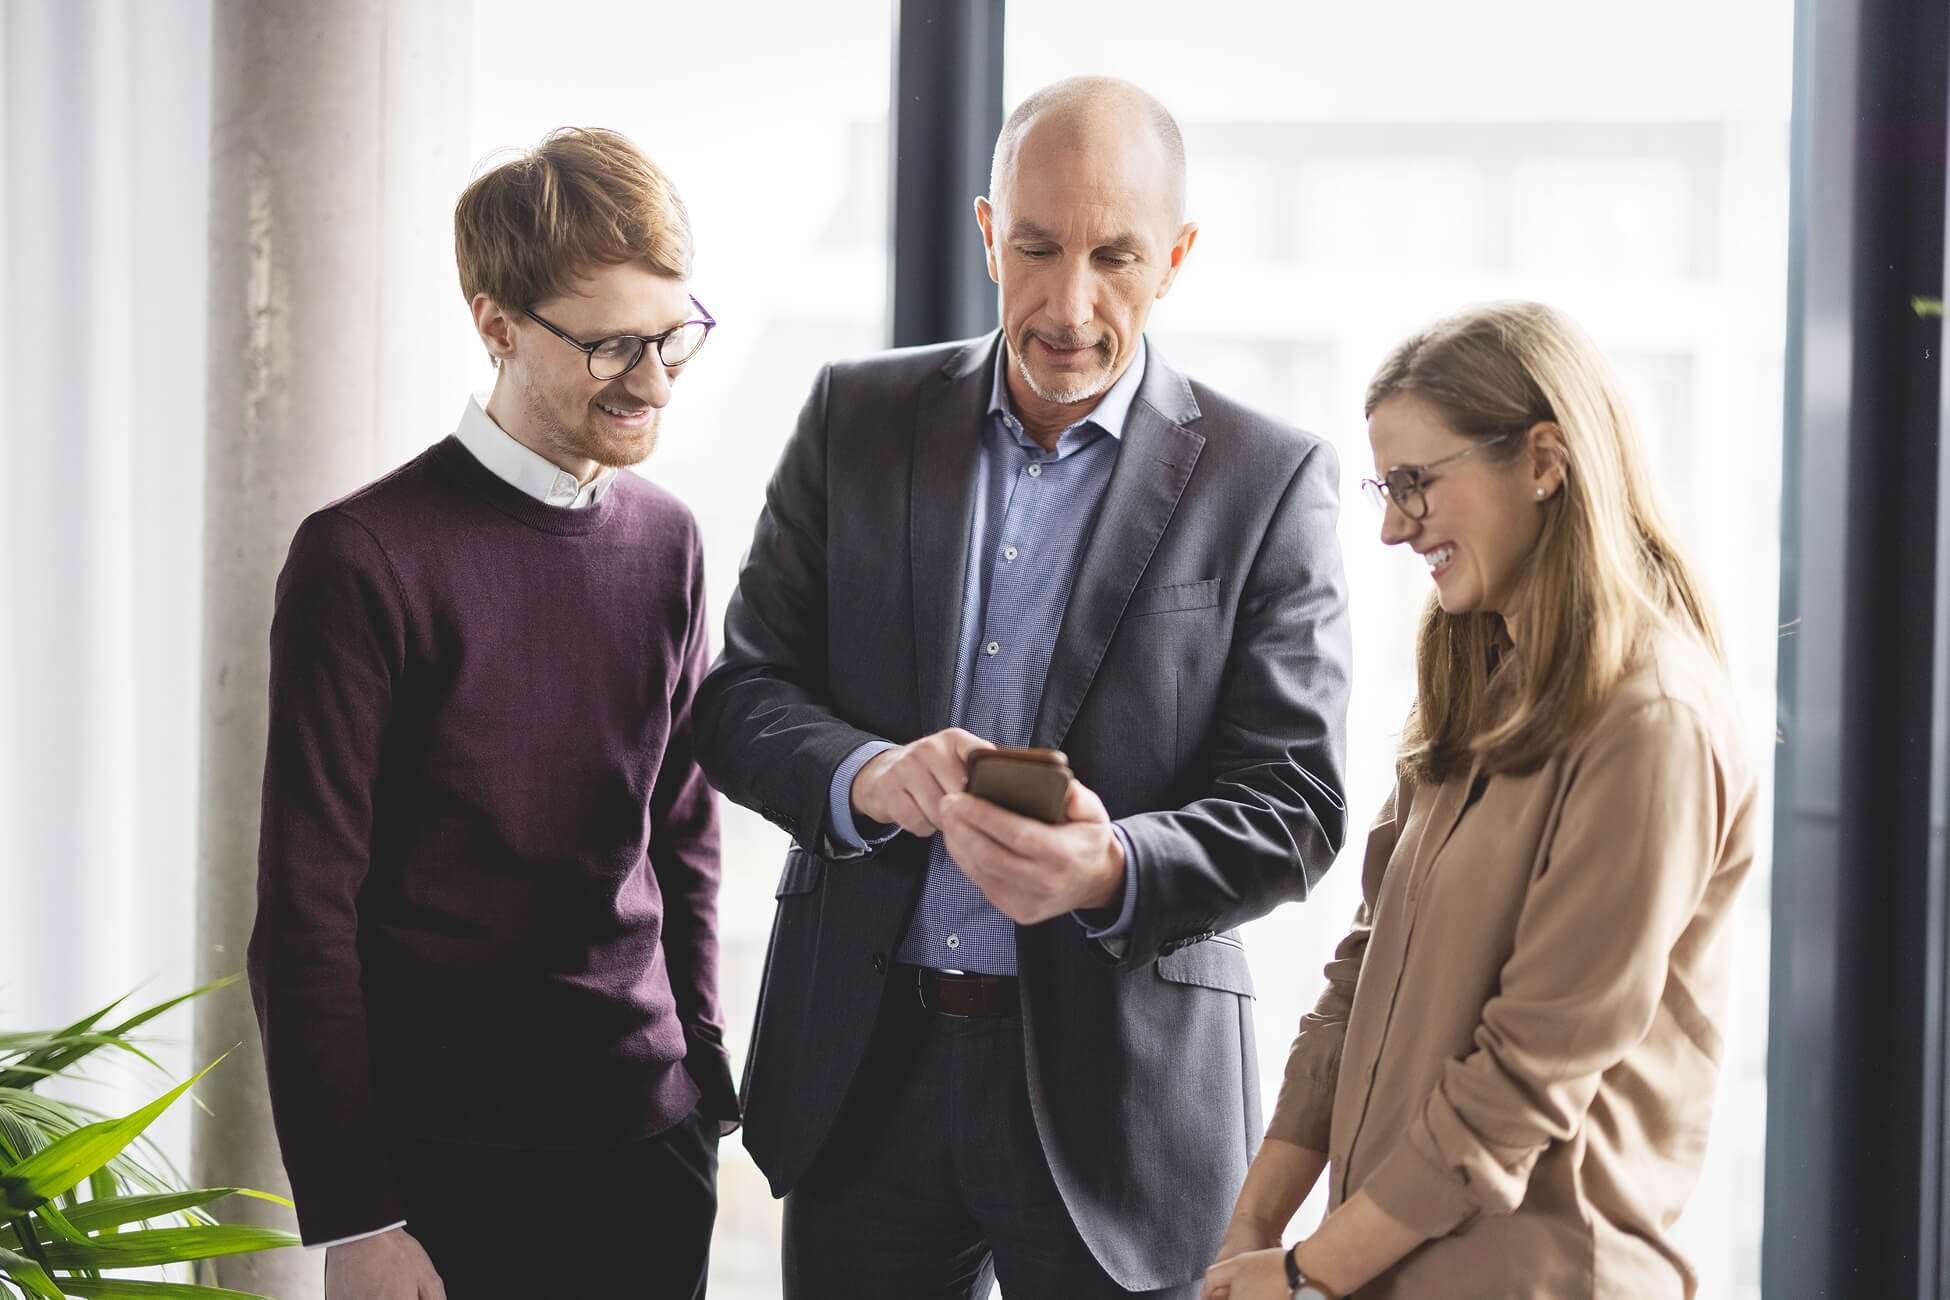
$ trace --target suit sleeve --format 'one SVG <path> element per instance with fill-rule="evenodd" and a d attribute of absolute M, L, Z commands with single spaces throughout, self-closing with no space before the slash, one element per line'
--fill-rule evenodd
<path fill-rule="evenodd" d="M 721 874 L 719 827 L 715 799 L 695 756 L 695 698 L 708 666 L 708 637 L 701 548 L 694 523 L 690 531 L 688 622 L 679 651 L 682 663 L 671 702 L 671 730 L 652 794 L 649 863 L 657 879 L 665 910 L 662 939 L 675 1005 L 687 1041 L 686 1069 L 700 1090 L 700 1112 L 724 1126 L 738 1121 L 739 1109 L 724 1039 L 724 1022 L 718 995 L 718 898 Z"/>
<path fill-rule="evenodd" d="M 763 509 L 725 617 L 725 646 L 698 695 L 696 733 L 699 762 L 720 791 L 784 828 L 804 850 L 830 858 L 861 853 L 825 834 L 828 796 L 840 762 L 877 737 L 838 718 L 827 695 L 827 423 L 831 368 L 822 370 L 769 484 Z"/>
<path fill-rule="evenodd" d="M 1286 899 L 1303 897 L 1333 862 L 1346 834 L 1343 775 L 1351 648 L 1345 583 L 1338 540 L 1338 462 L 1331 446 L 1317 442 L 1302 459 L 1284 489 L 1245 577 L 1212 734 L 1208 784 L 1200 797 L 1180 808 L 1121 818 L 1138 876 L 1136 914 L 1120 964 L 1143 964 L 1191 938 L 1256 919 Z"/>
<path fill-rule="evenodd" d="M 374 799 L 382 742 L 405 661 L 407 610 L 402 592 L 377 541 L 357 522 L 328 509 L 301 525 L 278 582 L 270 638 L 270 709 L 262 808 L 257 915 L 246 964 L 263 1043 L 273 1115 L 305 1242 L 318 1244 L 399 1223 L 405 1216 L 375 1105 L 358 938 L 358 897 L 369 872 Z"/>
<path fill-rule="evenodd" d="M 1275 1109 L 1266 1134 L 1313 1151 L 1328 1152 L 1334 1094 L 1338 1083 L 1347 1025 L 1370 937 L 1381 884 L 1399 839 L 1401 818 L 1406 811 L 1405 783 L 1399 781 L 1395 792 L 1391 794 L 1370 830 L 1364 856 L 1363 897 L 1348 933 L 1340 942 L 1325 969 L 1327 983 L 1312 1010 L 1303 1017 L 1290 1050 Z"/>

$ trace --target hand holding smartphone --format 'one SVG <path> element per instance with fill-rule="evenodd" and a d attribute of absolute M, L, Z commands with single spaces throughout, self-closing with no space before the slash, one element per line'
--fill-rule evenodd
<path fill-rule="evenodd" d="M 1051 824 L 1063 824 L 1069 787 L 1074 778 L 1063 752 L 1051 749 L 1001 747 L 974 752 L 967 760 L 968 792 L 1022 815 Z"/>

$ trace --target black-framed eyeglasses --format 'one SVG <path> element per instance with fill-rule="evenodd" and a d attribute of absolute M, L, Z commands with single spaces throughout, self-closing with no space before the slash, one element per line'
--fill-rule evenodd
<path fill-rule="evenodd" d="M 525 314 L 556 336 L 585 354 L 589 373 L 594 379 L 606 381 L 621 377 L 633 370 L 653 344 L 656 348 L 659 360 L 666 368 L 675 368 L 694 358 L 717 322 L 693 295 L 688 299 L 699 315 L 659 334 L 648 336 L 621 334 L 590 342 L 579 340 L 531 309 L 525 309 Z"/>
<path fill-rule="evenodd" d="M 1439 477 L 1429 473 L 1435 468 L 1462 459 L 1481 449 L 1504 441 L 1512 435 L 1507 433 L 1475 442 L 1460 451 L 1425 464 L 1396 466 L 1387 470 L 1381 479 L 1363 478 L 1360 483 L 1361 489 L 1378 514 L 1384 514 L 1391 502 L 1409 518 L 1418 520 L 1426 516 L 1428 508 L 1425 493 L 1427 486 Z"/>

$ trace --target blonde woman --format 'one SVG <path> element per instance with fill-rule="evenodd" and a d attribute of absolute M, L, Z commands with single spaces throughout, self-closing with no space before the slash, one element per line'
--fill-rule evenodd
<path fill-rule="evenodd" d="M 1363 484 L 1383 512 L 1382 541 L 1411 547 L 1427 562 L 1434 589 L 1418 635 L 1418 702 L 1400 745 L 1397 788 L 1369 833 L 1356 923 L 1327 968 L 1328 988 L 1300 1025 L 1266 1141 L 1251 1167 L 1204 1295 L 1212 1300 L 1360 1297 L 1680 1297 L 1694 1294 L 1693 1273 L 1667 1234 L 1699 1175 L 1722 1050 L 1733 899 L 1752 862 L 1757 785 L 1743 754 L 1716 631 L 1702 592 L 1660 518 L 1636 432 L 1612 372 L 1593 344 L 1559 313 L 1515 302 L 1464 312 L 1402 343 L 1371 381 L 1366 404 L 1377 478 Z M 1325 1169 L 1331 1210 L 1315 1233 L 1283 1253 L 1281 1232 Z"/>

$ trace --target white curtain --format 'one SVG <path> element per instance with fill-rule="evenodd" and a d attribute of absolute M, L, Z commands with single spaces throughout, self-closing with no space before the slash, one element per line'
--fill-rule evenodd
<path fill-rule="evenodd" d="M 207 259 L 206 254 L 211 40 L 209 0 L 5 0 L 0 29 L 0 502 L 0 1027 L 36 1027 L 62 1021 L 132 989 L 149 1001 L 187 989 L 193 967 Z M 187 1008 L 155 1024 L 157 1057 L 175 1073 L 189 1066 Z M 180 1106 L 157 1131 L 173 1158 L 187 1168 L 188 1113 Z M 110 1094 L 90 1089 L 85 1100 L 115 1106 L 150 1091 L 155 1081 L 127 1073 Z"/>

